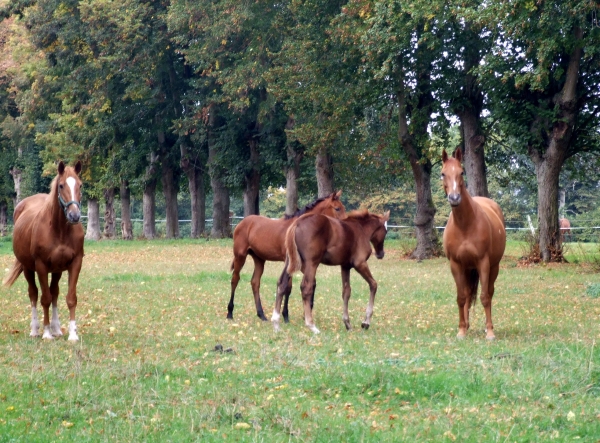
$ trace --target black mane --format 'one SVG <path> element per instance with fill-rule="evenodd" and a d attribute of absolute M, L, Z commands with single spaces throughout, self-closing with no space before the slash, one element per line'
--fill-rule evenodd
<path fill-rule="evenodd" d="M 284 217 L 284 220 L 288 220 L 290 219 L 299 217 L 303 215 L 314 208 L 317 205 L 321 202 L 328 198 L 330 198 L 330 196 L 326 197 L 323 197 L 319 198 L 311 203 L 307 205 L 302 209 L 298 209 L 295 213 L 291 215 L 287 215 L 287 213 Z"/>

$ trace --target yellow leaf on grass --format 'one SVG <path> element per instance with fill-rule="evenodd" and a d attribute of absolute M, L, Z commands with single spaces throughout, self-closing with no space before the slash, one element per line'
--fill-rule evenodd
<path fill-rule="evenodd" d="M 243 422 L 238 422 L 240 423 L 236 423 L 235 428 L 238 429 L 247 429 L 251 428 L 251 425 L 247 423 Z"/>

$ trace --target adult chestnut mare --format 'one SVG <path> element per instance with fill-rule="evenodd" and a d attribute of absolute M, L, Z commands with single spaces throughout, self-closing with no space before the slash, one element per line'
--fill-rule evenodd
<path fill-rule="evenodd" d="M 469 195 L 464 180 L 464 172 L 461 164 L 462 158 L 462 151 L 458 148 L 454 154 L 454 158 L 448 156 L 444 149 L 442 157 L 443 163 L 441 177 L 448 201 L 452 208 L 443 236 L 443 244 L 445 253 L 450 262 L 450 268 L 456 284 L 459 315 L 459 330 L 457 338 L 465 338 L 469 325 L 469 310 L 476 300 L 479 281 L 481 284 L 481 293 L 480 298 L 486 314 L 486 339 L 491 340 L 495 339 L 493 328 L 491 308 L 495 282 L 499 272 L 499 264 L 504 252 L 506 240 L 505 226 L 503 214 L 498 204 L 488 198 Z"/>
<path fill-rule="evenodd" d="M 38 194 L 25 198 L 15 207 L 14 216 L 13 249 L 16 259 L 9 273 L 3 281 L 4 285 L 10 287 L 23 272 L 28 284 L 28 290 L 32 309 L 31 336 L 39 336 L 39 324 L 37 312 L 38 290 L 34 277 L 37 272 L 42 295 L 41 302 L 44 314 L 42 339 L 51 339 L 62 334 L 58 316 L 57 301 L 59 293 L 59 281 L 64 271 L 68 271 L 68 289 L 66 300 L 70 315 L 68 340 L 78 341 L 75 313 L 77 303 L 76 288 L 84 254 L 84 231 L 80 221 L 80 210 L 82 182 L 79 177 L 82 165 L 78 161 L 74 168 L 65 166 L 61 161 L 58 165 L 58 174 L 52 182 L 49 194 Z M 50 322 L 49 309 L 52 303 L 52 319 Z M 48 274 L 52 275 L 52 282 L 48 285 Z"/>
<path fill-rule="evenodd" d="M 233 248 L 234 258 L 230 268 L 233 272 L 231 283 L 231 297 L 228 306 L 227 319 L 233 319 L 233 315 L 235 291 L 240 279 L 240 272 L 244 265 L 248 254 L 254 259 L 254 271 L 251 282 L 256 308 L 257 316 L 267 322 L 262 306 L 260 295 L 260 282 L 266 261 L 284 261 L 286 256 L 284 241 L 286 232 L 295 220 L 303 214 L 312 213 L 324 214 L 337 218 L 342 218 L 346 216 L 345 208 L 340 200 L 341 190 L 326 197 L 320 198 L 290 216 L 285 216 L 280 219 L 271 219 L 263 216 L 253 215 L 246 217 L 236 226 L 233 236 Z M 284 310 L 284 315 L 287 319 L 287 310 Z"/>
<path fill-rule="evenodd" d="M 280 313 L 283 296 L 288 297 L 291 290 L 291 275 L 300 269 L 304 275 L 301 284 L 301 289 L 304 306 L 305 325 L 316 334 L 320 332 L 314 323 L 312 315 L 312 301 L 314 297 L 316 272 L 319 264 L 341 267 L 343 290 L 343 320 L 347 330 L 351 328 L 348 310 L 348 303 L 351 295 L 350 278 L 350 271 L 353 267 L 369 283 L 370 297 L 362 327 L 368 330 L 372 315 L 377 286 L 368 266 L 367 261 L 371 254 L 373 245 L 376 257 L 381 260 L 384 256 L 384 242 L 387 232 L 387 222 L 389 218 L 389 211 L 381 215 L 372 214 L 365 210 L 348 212 L 347 218 L 340 220 L 317 214 L 307 214 L 297 219 L 286 234 L 286 248 L 287 254 L 284 269 L 278 282 L 276 301 L 272 319 L 275 331 L 279 330 Z"/>

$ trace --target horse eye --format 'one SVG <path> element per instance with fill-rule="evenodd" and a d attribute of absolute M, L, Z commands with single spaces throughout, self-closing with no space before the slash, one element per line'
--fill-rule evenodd
<path fill-rule="evenodd" d="M 467 175 L 465 173 L 465 171 L 462 171 L 461 175 L 463 176 Z"/>
<path fill-rule="evenodd" d="M 443 172 L 440 177 L 440 179 L 444 179 L 445 178 L 445 174 Z"/>
<path fill-rule="evenodd" d="M 60 184 L 59 187 L 59 189 L 63 189 L 63 184 Z"/>

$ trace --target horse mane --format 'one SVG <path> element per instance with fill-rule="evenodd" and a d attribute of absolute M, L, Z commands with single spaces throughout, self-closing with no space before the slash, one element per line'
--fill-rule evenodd
<path fill-rule="evenodd" d="M 58 173 L 53 180 L 51 182 L 49 195 L 46 201 L 46 207 L 51 208 L 54 203 L 58 200 L 58 184 L 57 186 L 58 178 Z"/>
<path fill-rule="evenodd" d="M 320 203 L 326 199 L 331 197 L 329 196 L 326 197 L 323 197 L 319 198 L 305 206 L 303 209 L 298 209 L 295 213 L 291 215 L 287 215 L 287 213 L 284 217 L 284 220 L 287 220 L 300 217 L 309 211 L 313 209 Z"/>

